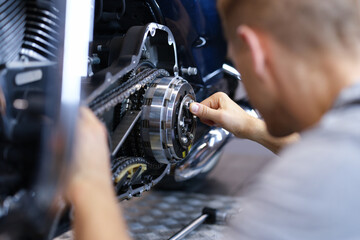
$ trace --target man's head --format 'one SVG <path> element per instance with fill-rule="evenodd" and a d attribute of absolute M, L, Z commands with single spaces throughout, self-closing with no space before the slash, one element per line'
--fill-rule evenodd
<path fill-rule="evenodd" d="M 360 55 L 360 29 L 359 0 L 218 0 L 219 11 L 222 18 L 225 34 L 229 44 L 229 55 L 242 74 L 250 99 L 263 115 L 271 133 L 278 136 L 285 135 L 295 131 L 300 131 L 314 124 L 331 105 L 330 100 L 325 101 L 321 95 L 328 95 L 330 99 L 334 98 L 345 84 L 331 84 L 335 89 L 330 89 L 326 84 L 327 75 L 332 74 L 334 78 L 339 76 L 341 71 L 336 72 L 333 66 L 339 59 L 339 67 L 358 60 Z M 308 106 L 311 99 L 314 103 L 314 107 Z M 304 118 L 304 114 L 308 115 L 308 121 Z"/>

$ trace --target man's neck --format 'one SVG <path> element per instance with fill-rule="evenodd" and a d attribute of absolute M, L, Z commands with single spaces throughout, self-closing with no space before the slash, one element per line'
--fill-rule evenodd
<path fill-rule="evenodd" d="M 353 85 L 357 82 L 360 82 L 360 61 L 333 61 L 329 61 L 320 69 L 312 71 L 309 75 L 307 81 L 308 85 L 304 89 L 302 93 L 302 107 L 298 106 L 296 110 L 299 127 L 302 130 L 308 129 L 317 123 L 324 115 L 327 112 L 332 108 L 341 91 Z"/>

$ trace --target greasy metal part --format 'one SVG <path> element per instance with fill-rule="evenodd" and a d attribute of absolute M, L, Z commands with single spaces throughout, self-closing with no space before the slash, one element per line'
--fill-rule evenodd
<path fill-rule="evenodd" d="M 138 66 L 143 55 L 143 49 L 146 49 L 153 38 L 156 39 L 158 32 L 161 32 L 159 36 L 163 36 L 164 32 L 167 36 L 167 45 L 173 48 L 172 56 L 174 56 L 173 63 L 170 70 L 165 68 L 167 71 L 173 72 L 175 76 L 178 76 L 179 67 L 178 67 L 176 46 L 173 34 L 168 27 L 154 23 L 150 23 L 144 27 L 134 27 L 129 30 L 124 41 L 124 47 L 120 53 L 120 57 L 109 70 L 105 69 L 94 77 L 100 78 L 102 82 L 99 86 L 94 86 L 86 91 L 90 91 L 86 99 L 86 103 L 89 104 L 114 84 L 122 77 L 133 70 Z M 154 59 L 155 63 L 160 63 L 164 61 L 164 59 L 160 59 L 160 56 L 169 56 L 170 53 L 166 53 L 162 52 L 162 48 L 154 48 L 158 51 L 162 53 L 157 52 L 153 52 L 153 56 L 158 56 L 158 59 Z M 134 39 L 132 33 L 136 33 L 137 38 L 141 33 L 142 39 Z M 164 68 L 163 66 L 155 66 L 159 68 Z"/>
<path fill-rule="evenodd" d="M 216 162 L 216 155 L 222 148 L 226 143 L 232 135 L 229 132 L 222 128 L 214 128 L 208 132 L 205 136 L 198 140 L 191 150 L 188 156 L 180 163 L 176 167 L 174 174 L 175 180 L 179 182 L 188 180 L 207 170 L 213 166 Z"/>
<path fill-rule="evenodd" d="M 178 232 L 168 239 L 171 240 L 179 240 L 184 238 L 193 231 L 206 221 L 206 220 L 208 217 L 208 215 L 206 214 L 200 216 L 191 222 L 186 226 Z"/>
<path fill-rule="evenodd" d="M 145 148 L 147 155 L 152 156 L 160 163 L 167 164 L 176 162 L 186 157 L 190 149 L 194 139 L 195 129 L 195 122 L 189 110 L 184 108 L 188 105 L 190 101 L 195 101 L 195 94 L 190 84 L 180 77 L 164 77 L 162 78 L 157 78 L 150 86 L 145 95 L 142 119 L 142 134 Z M 188 142 L 181 141 L 186 138 Z M 180 119 L 178 117 L 180 112 Z"/>

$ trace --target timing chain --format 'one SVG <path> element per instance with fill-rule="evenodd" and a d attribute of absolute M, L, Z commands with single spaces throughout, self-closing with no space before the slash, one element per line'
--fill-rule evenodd
<path fill-rule="evenodd" d="M 170 75 L 166 70 L 160 69 L 159 70 L 155 69 L 149 69 L 147 68 L 138 73 L 125 82 L 121 84 L 105 94 L 97 98 L 92 102 L 91 102 L 89 106 L 98 117 L 102 115 L 107 111 L 127 99 L 136 92 L 143 88 L 148 84 L 155 80 L 157 78 L 161 76 L 166 77 Z"/>

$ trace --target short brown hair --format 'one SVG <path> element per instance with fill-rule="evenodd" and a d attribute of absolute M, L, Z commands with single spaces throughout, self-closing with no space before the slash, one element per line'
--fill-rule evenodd
<path fill-rule="evenodd" d="M 236 31 L 236 27 L 240 25 L 245 24 L 251 27 L 265 31 L 270 34 L 283 45 L 289 48 L 293 51 L 301 52 L 305 51 L 322 50 L 326 51 L 335 47 L 342 47 L 342 49 L 353 51 L 358 48 L 360 41 L 359 0 L 218 0 L 218 8 L 223 21 L 225 32 L 228 38 L 232 38 Z"/>

